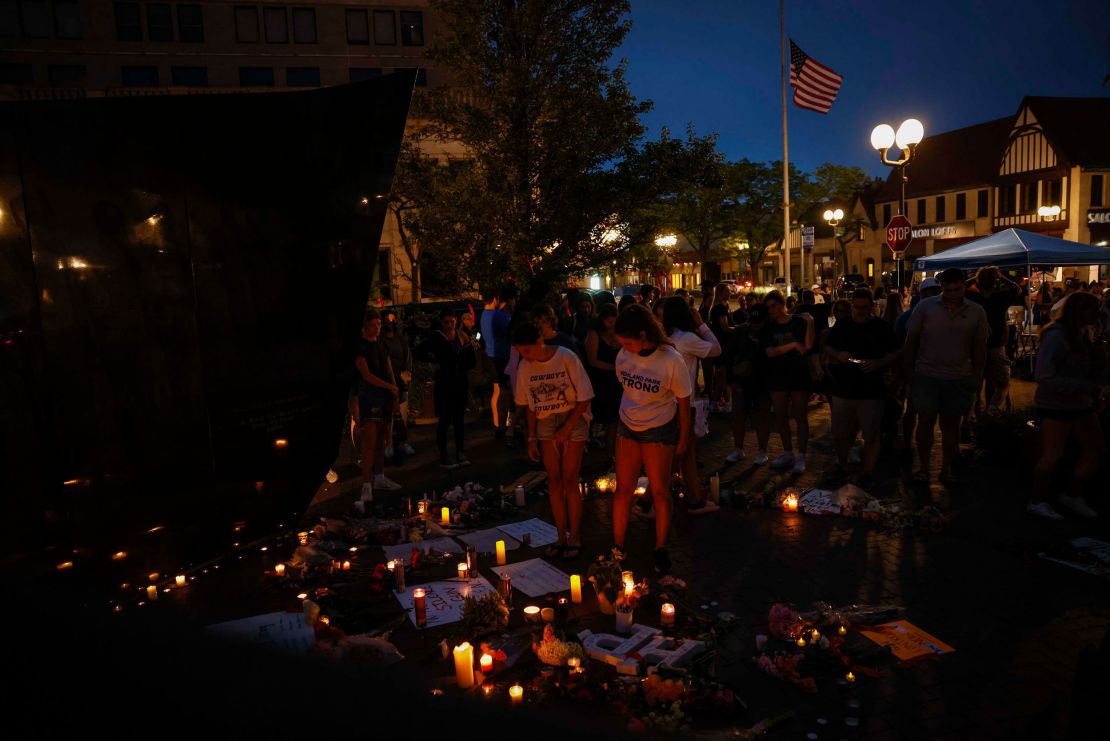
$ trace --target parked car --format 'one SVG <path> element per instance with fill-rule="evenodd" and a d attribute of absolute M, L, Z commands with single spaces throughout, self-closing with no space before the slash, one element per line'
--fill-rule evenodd
<path fill-rule="evenodd" d="M 785 277 L 780 276 L 773 279 L 769 286 L 772 290 L 778 290 L 784 292 L 787 290 L 787 281 Z"/>
<path fill-rule="evenodd" d="M 849 298 L 857 286 L 865 285 L 863 274 L 844 274 L 839 277 L 834 288 L 834 299 Z"/>

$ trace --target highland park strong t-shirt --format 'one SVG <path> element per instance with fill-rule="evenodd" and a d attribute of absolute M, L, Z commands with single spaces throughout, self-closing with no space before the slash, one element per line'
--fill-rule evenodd
<path fill-rule="evenodd" d="M 572 411 L 577 403 L 593 399 L 594 393 L 591 382 L 578 356 L 570 350 L 556 346 L 554 355 L 547 362 L 533 362 L 522 359 L 516 373 L 514 396 L 516 404 L 530 408 L 538 419 Z M 591 416 L 588 407 L 583 417 L 588 420 Z"/>
<path fill-rule="evenodd" d="M 621 421 L 631 430 L 640 432 L 664 425 L 673 419 L 677 409 L 676 402 L 677 398 L 690 398 L 693 390 L 688 368 L 682 356 L 671 345 L 660 345 L 646 357 L 623 349 L 618 353 L 615 364 L 616 375 L 623 388 L 620 410 Z"/>

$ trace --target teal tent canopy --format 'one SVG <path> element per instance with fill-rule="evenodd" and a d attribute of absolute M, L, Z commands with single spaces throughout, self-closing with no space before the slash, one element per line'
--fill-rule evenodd
<path fill-rule="evenodd" d="M 927 257 L 919 258 L 914 261 L 914 270 L 932 272 L 954 267 L 970 269 L 991 265 L 1000 267 L 1039 266 L 1054 267 L 1110 264 L 1110 248 L 1097 247 L 1040 234 L 1011 228 Z"/>

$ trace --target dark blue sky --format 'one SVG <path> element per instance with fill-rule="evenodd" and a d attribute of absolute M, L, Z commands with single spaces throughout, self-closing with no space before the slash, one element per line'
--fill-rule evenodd
<path fill-rule="evenodd" d="M 790 160 L 806 170 L 824 161 L 856 165 L 884 178 L 888 172 L 869 143 L 870 130 L 880 122 L 896 126 L 907 117 L 920 118 L 928 135 L 1014 114 L 1023 95 L 1108 96 L 1110 88 L 1100 84 L 1110 67 L 1107 37 L 1110 32 L 1110 3 L 1105 0 L 1047 1 L 928 0 L 913 3 L 815 0 L 786 0 L 787 34 L 809 55 L 845 76 L 838 99 L 827 116 L 798 108 L 789 100 Z M 699 133 L 720 132 L 720 147 L 729 158 L 780 159 L 782 154 L 779 55 L 779 4 L 774 0 L 632 0 L 633 29 L 618 53 L 628 59 L 628 77 L 633 94 L 656 103 L 646 120 L 651 138 L 665 125 L 678 135 L 693 121 Z"/>

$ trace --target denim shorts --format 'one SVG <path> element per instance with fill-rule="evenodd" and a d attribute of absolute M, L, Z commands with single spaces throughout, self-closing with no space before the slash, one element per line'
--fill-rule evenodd
<path fill-rule="evenodd" d="M 560 414 L 556 414 L 536 420 L 536 435 L 538 440 L 553 440 L 557 432 L 565 423 L 572 412 L 565 412 Z M 589 438 L 589 420 L 584 416 L 579 418 L 571 432 L 569 439 L 575 442 L 586 442 Z"/>
<path fill-rule="evenodd" d="M 623 421 L 618 422 L 617 436 L 628 438 L 642 444 L 660 444 L 674 446 L 678 444 L 679 432 L 677 413 L 670 421 L 659 426 L 640 431 L 631 430 Z"/>

